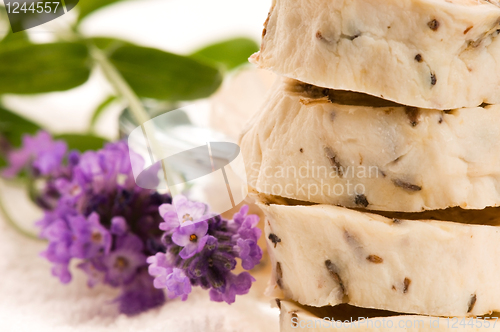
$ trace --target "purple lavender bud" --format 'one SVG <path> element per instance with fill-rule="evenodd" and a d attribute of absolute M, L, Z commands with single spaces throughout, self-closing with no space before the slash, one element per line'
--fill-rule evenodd
<path fill-rule="evenodd" d="M 212 288 L 212 289 L 216 289 L 219 292 L 224 293 L 226 289 L 226 283 L 227 273 L 224 272 L 226 271 L 221 271 L 215 268 L 208 268 L 206 276 Z"/>
<path fill-rule="evenodd" d="M 235 257 L 234 259 L 234 254 L 228 252 L 220 251 L 215 251 L 211 256 L 212 262 L 214 266 L 221 270 L 229 271 L 233 270 L 236 266 L 237 263 Z"/>
<path fill-rule="evenodd" d="M 111 225 L 110 232 L 115 235 L 122 236 L 128 231 L 128 227 L 126 221 L 123 217 L 119 216 L 118 216 L 111 218 Z"/>
<path fill-rule="evenodd" d="M 193 279 L 199 278 L 205 275 L 206 275 L 208 268 L 208 262 L 204 257 L 196 256 L 191 259 L 191 261 L 187 267 L 186 270 L 188 276 Z"/>
<path fill-rule="evenodd" d="M 70 167 L 74 167 L 74 166 L 78 165 L 80 158 L 80 154 L 78 151 L 72 150 L 74 151 L 70 151 L 67 158 L 68 160 L 68 164 Z"/>
<path fill-rule="evenodd" d="M 217 249 L 218 247 L 218 241 L 216 237 L 210 235 L 209 237 L 208 235 L 207 241 L 205 245 L 207 251 L 213 251 Z"/>

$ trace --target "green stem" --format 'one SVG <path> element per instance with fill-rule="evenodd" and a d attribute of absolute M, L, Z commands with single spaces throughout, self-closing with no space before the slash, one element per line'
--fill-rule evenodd
<path fill-rule="evenodd" d="M 136 121 L 142 128 L 144 135 L 146 135 L 144 124 L 151 119 L 137 96 L 113 65 L 109 61 L 105 53 L 98 49 L 95 45 L 89 44 L 90 53 L 93 58 L 100 66 L 105 76 L 115 89 L 116 93 L 124 98 L 128 103 L 130 110 Z M 168 165 L 162 161 L 162 166 L 165 180 L 167 180 L 167 173 L 169 169 Z M 173 186 L 169 188 L 173 195 L 177 195 L 177 191 Z M 150 137 L 149 140 L 155 140 L 155 137 Z"/>
<path fill-rule="evenodd" d="M 117 94 L 123 97 L 128 103 L 131 112 L 138 124 L 141 125 L 150 120 L 150 119 L 145 109 L 137 96 L 120 74 L 109 61 L 104 53 L 94 45 L 89 45 L 90 53 L 93 58 L 100 66 L 104 74 L 108 80 L 113 86 Z"/>
<path fill-rule="evenodd" d="M 92 43 L 88 40 L 87 44 L 90 54 L 93 59 L 101 68 L 108 81 L 113 87 L 117 95 L 125 99 L 127 102 L 132 115 L 135 119 L 136 123 L 139 124 L 143 131 L 144 135 L 146 135 L 144 124 L 151 119 L 138 97 L 129 85 L 109 60 L 106 54 Z M 68 31 L 70 39 L 81 40 L 85 40 L 75 28 Z M 167 173 L 169 169 L 168 165 L 163 161 L 161 162 L 165 180 L 167 182 Z M 172 186 L 169 190 L 173 195 L 177 195 L 177 190 Z M 155 140 L 155 136 L 149 139 Z M 151 156 L 152 161 L 153 163 L 153 157 Z"/>
<path fill-rule="evenodd" d="M 8 225 L 9 225 L 19 233 L 24 236 L 28 238 L 40 241 L 44 241 L 46 240 L 40 238 L 39 236 L 28 231 L 18 225 L 9 214 L 6 209 L 0 196 L 0 212 L 3 216 Z"/>

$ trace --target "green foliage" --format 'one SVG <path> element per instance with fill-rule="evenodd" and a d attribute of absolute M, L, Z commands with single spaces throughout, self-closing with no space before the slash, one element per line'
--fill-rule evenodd
<path fill-rule="evenodd" d="M 0 49 L 4 51 L 8 49 L 9 48 L 15 48 L 21 46 L 30 44 L 30 42 L 27 35 L 23 30 L 22 32 L 14 33 L 10 32 L 1 40 L 0 41 Z"/>
<path fill-rule="evenodd" d="M 41 129 L 39 125 L 29 120 L 10 111 L 0 107 L 0 136 L 5 138 L 14 146 L 21 146 L 22 136 L 25 134 L 33 134 Z"/>
<path fill-rule="evenodd" d="M 118 98 L 115 96 L 111 96 L 106 99 L 100 104 L 98 106 L 93 113 L 90 123 L 90 128 L 93 128 L 95 125 L 98 119 L 102 114 L 105 109 L 114 101 Z"/>
<path fill-rule="evenodd" d="M 89 78 L 92 67 L 99 63 L 99 58 L 95 57 L 93 45 L 101 50 L 112 65 L 139 98 L 152 99 L 156 102 L 174 104 L 179 101 L 185 101 L 208 97 L 217 90 L 222 81 L 224 71 L 232 69 L 247 62 L 247 58 L 259 48 L 255 42 L 247 38 L 236 38 L 209 45 L 188 56 L 178 55 L 156 49 L 136 46 L 129 42 L 112 38 L 102 37 L 85 38 L 78 34 L 78 24 L 90 14 L 107 6 L 120 2 L 122 0 L 64 0 L 66 7 L 70 10 L 76 6 L 79 14 L 77 23 L 70 34 L 75 42 L 60 42 L 44 44 L 32 44 L 24 31 L 19 31 L 30 25 L 30 15 L 16 17 L 12 30 L 21 32 L 9 33 L 0 42 L 0 99 L 2 94 L 34 94 L 69 90 L 86 82 Z M 20 145 L 23 134 L 35 134 L 41 126 L 0 107 L 0 136 L 6 139 L 15 146 Z M 107 140 L 90 134 L 77 134 L 67 133 L 53 138 L 65 140 L 70 148 L 82 151 L 100 149 Z M 119 95 L 106 98 L 94 111 L 90 124 L 90 128 L 94 127 L 97 120 L 112 102 L 124 96 Z M 0 16 L 6 19 L 5 8 L 0 6 Z M 0 166 L 6 162 L 0 157 Z"/>
<path fill-rule="evenodd" d="M 66 141 L 67 145 L 68 145 L 68 149 L 73 150 L 78 150 L 82 152 L 89 150 L 96 150 L 101 149 L 107 140 L 101 137 L 89 134 L 75 134 L 70 133 L 66 134 L 55 135 L 54 139 L 62 140 Z"/>
<path fill-rule="evenodd" d="M 78 86 L 84 83 L 88 80 L 90 74 L 89 61 L 89 56 L 87 48 L 81 43 L 62 43 L 38 44 L 20 44 L 15 47 L 0 48 L 0 93 L 31 94 L 67 90 Z"/>
<path fill-rule="evenodd" d="M 6 167 L 8 163 L 7 162 L 4 156 L 0 153 L 0 170 L 5 167 Z"/>
<path fill-rule="evenodd" d="M 259 45 L 253 40 L 246 38 L 236 38 L 206 46 L 192 54 L 192 57 L 198 59 L 217 63 L 229 70 L 243 64 L 248 63 L 248 59 L 251 55 L 259 50 Z"/>
<path fill-rule="evenodd" d="M 143 97 L 171 101 L 190 100 L 207 97 L 217 90 L 222 81 L 222 73 L 214 67 L 190 58 L 166 52 L 156 49 L 128 45 L 117 48 L 109 57 L 110 62 L 112 63 L 138 96 Z"/>
<path fill-rule="evenodd" d="M 118 48 L 127 45 L 134 45 L 130 43 L 130 42 L 118 39 L 107 37 L 93 37 L 85 39 L 87 43 L 90 43 L 106 53 L 107 54 L 111 53 Z"/>

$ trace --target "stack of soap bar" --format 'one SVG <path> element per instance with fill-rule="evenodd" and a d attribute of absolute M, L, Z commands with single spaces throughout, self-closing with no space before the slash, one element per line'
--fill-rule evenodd
<path fill-rule="evenodd" d="M 432 331 L 436 320 L 441 331 L 453 331 L 452 319 L 468 319 L 462 331 L 477 331 L 491 313 L 500 309 L 500 167 L 500 4 L 494 0 L 274 0 L 264 29 L 261 50 L 250 58 L 252 62 L 281 76 L 281 83 L 275 86 L 264 107 L 254 116 L 241 135 L 240 144 L 251 190 L 266 216 L 266 234 L 274 272 L 267 292 L 281 300 L 281 327 L 284 332 L 307 327 L 294 325 L 292 320 L 330 312 L 342 317 L 364 313 L 373 324 L 388 319 L 394 323 L 423 321 L 422 327 L 403 328 L 410 331 Z M 357 327 L 367 331 L 388 331 L 392 328 L 371 328 Z"/>

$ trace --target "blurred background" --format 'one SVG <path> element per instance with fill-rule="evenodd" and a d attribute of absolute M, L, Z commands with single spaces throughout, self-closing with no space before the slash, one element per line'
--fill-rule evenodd
<path fill-rule="evenodd" d="M 61 17 L 37 27 L 24 31 L 32 43 L 47 43 L 74 39 L 67 31 L 76 29 L 82 38 L 105 37 L 131 42 L 138 46 L 150 47 L 169 52 L 187 56 L 208 45 L 235 38 L 245 37 L 259 44 L 263 24 L 270 6 L 270 0 L 239 1 L 221 0 L 208 1 L 198 0 L 139 0 L 113 1 L 81 0 L 77 7 Z M 9 89 L 0 89 L 2 104 L 56 132 L 85 132 L 95 109 L 113 93 L 112 86 L 107 82 L 98 66 L 94 64 L 89 64 L 90 76 L 85 82 L 64 92 L 54 92 L 32 95 L 14 95 L 7 93 Z M 97 125 L 99 135 L 110 138 L 116 135 L 117 121 L 103 121 Z M 82 18 L 79 17 L 80 6 L 94 7 L 86 3 L 110 4 L 107 6 L 99 7 Z M 0 36 L 6 36 L 10 31 L 6 15 L 2 13 L 0 24 Z M 253 48 L 246 43 L 243 50 L 238 46 L 232 50 L 240 54 L 238 62 Z M 146 65 L 140 57 L 129 61 L 139 65 Z M 25 66 L 23 74 L 29 75 L 33 68 Z M 116 118 L 119 106 L 116 111 L 103 116 Z M 13 63 L 2 62 L 2 66 L 13 68 Z M 79 83 L 71 81 L 66 84 L 66 88 Z M 178 75 L 183 75 L 181 69 Z"/>
<path fill-rule="evenodd" d="M 207 123 L 235 141 L 247 120 L 258 110 L 275 78 L 272 74 L 257 70 L 245 60 L 257 49 L 271 0 L 81 0 L 76 7 L 64 15 L 34 28 L 13 34 L 4 7 L 0 7 L 0 167 L 5 165 L 5 151 L 19 145 L 23 133 L 34 133 L 42 128 L 58 138 L 66 140 L 69 146 L 83 151 L 100 148 L 104 142 L 118 139 L 128 133 L 127 124 L 138 124 L 145 115 L 151 117 L 182 106 L 194 107 L 208 115 Z M 132 319 L 111 314 L 108 304 L 112 290 L 101 288 L 90 290 L 85 287 L 85 278 L 77 275 L 71 285 L 62 286 L 50 276 L 48 263 L 37 257 L 43 246 L 20 236 L 2 222 L 0 217 L 0 274 L 0 331 L 7 331 L 91 331 L 272 331 L 277 330 L 277 311 L 272 309 L 267 301 L 260 298 L 265 282 L 257 288 L 255 297 L 243 297 L 232 306 L 209 302 L 205 293 L 194 293 L 189 301 L 163 307 L 160 311 L 148 312 Z M 1 181 L 0 196 L 7 201 L 9 212 L 28 230 L 40 214 L 27 208 L 25 192 L 16 185 Z"/>

